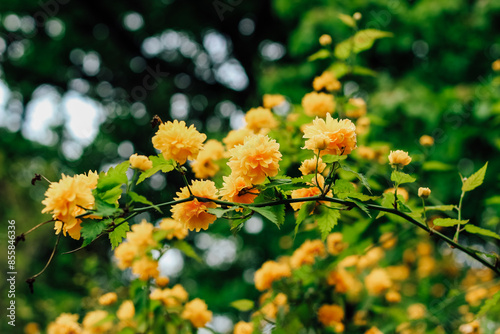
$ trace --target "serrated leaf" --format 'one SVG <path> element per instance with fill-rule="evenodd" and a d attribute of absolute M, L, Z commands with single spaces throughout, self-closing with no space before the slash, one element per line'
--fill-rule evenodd
<path fill-rule="evenodd" d="M 100 217 L 109 217 L 114 215 L 122 210 L 118 208 L 117 204 L 111 204 L 103 200 L 98 196 L 100 195 L 96 195 L 95 198 L 95 205 L 96 209 L 92 214 L 92 215 Z"/>
<path fill-rule="evenodd" d="M 296 235 L 297 233 L 300 225 L 306 218 L 310 216 L 316 205 L 316 202 L 310 201 L 312 202 L 309 202 L 303 203 L 299 210 L 296 221 L 295 232 Z"/>
<path fill-rule="evenodd" d="M 149 158 L 152 162 L 153 163 L 153 167 L 147 170 L 142 172 L 139 177 L 136 184 L 139 184 L 148 178 L 160 171 L 167 173 L 173 170 L 174 170 L 176 162 L 173 159 L 165 160 L 162 154 L 157 155 L 159 156 L 150 156 Z"/>
<path fill-rule="evenodd" d="M 150 201 L 145 197 L 136 193 L 132 191 L 131 190 L 128 194 L 133 202 L 145 204 L 151 206 L 157 210 L 158 212 L 163 213 L 160 208 Z"/>
<path fill-rule="evenodd" d="M 463 182 L 462 189 L 463 192 L 471 191 L 479 186 L 483 183 L 488 164 L 488 162 L 486 162 L 486 164 L 480 169 L 475 173 L 473 174 Z"/>
<path fill-rule="evenodd" d="M 381 203 L 382 206 L 384 207 L 393 209 L 394 208 L 395 194 L 391 192 L 387 192 L 382 195 L 383 197 Z M 388 213 L 381 211 L 380 211 L 376 218 L 377 219 Z M 402 195 L 398 195 L 398 204 L 399 204 L 403 203 L 403 199 Z"/>
<path fill-rule="evenodd" d="M 437 226 L 449 227 L 459 225 L 459 224 L 464 225 L 468 223 L 470 221 L 468 220 L 461 220 L 449 218 L 438 218 L 433 220 L 433 224 Z"/>
<path fill-rule="evenodd" d="M 122 192 L 122 185 L 120 184 L 118 185 L 117 185 L 113 188 L 111 188 L 106 191 L 101 191 L 97 189 L 94 189 L 93 192 L 95 198 L 99 198 L 102 201 L 109 204 L 113 204 L 114 205 L 120 199 Z"/>
<path fill-rule="evenodd" d="M 231 232 L 236 233 L 238 233 L 241 229 L 246 221 L 251 217 L 249 215 L 248 217 L 237 219 L 232 220 L 231 225 Z"/>
<path fill-rule="evenodd" d="M 110 167 L 106 173 L 100 172 L 98 182 L 96 188 L 99 193 L 103 193 L 113 189 L 122 185 L 128 182 L 128 179 L 126 173 L 128 169 L 129 165 L 129 161 L 128 160 L 121 163 L 114 167 Z"/>
<path fill-rule="evenodd" d="M 308 57 L 308 61 L 314 61 L 320 59 L 325 59 L 330 57 L 331 55 L 330 51 L 326 49 L 321 49 Z"/>
<path fill-rule="evenodd" d="M 340 167 L 345 171 L 353 173 L 361 182 L 367 189 L 370 193 L 372 193 L 368 181 L 364 175 L 353 170 L 347 165 L 345 164 L 341 164 Z"/>
<path fill-rule="evenodd" d="M 181 240 L 178 240 L 173 243 L 173 247 L 177 248 L 187 256 L 195 260 L 201 264 L 202 260 L 198 255 L 190 244 L 185 241 Z"/>
<path fill-rule="evenodd" d="M 323 155 L 321 158 L 321 160 L 325 163 L 331 163 L 341 161 L 346 159 L 347 157 L 347 155 Z"/>
<path fill-rule="evenodd" d="M 454 205 L 441 205 L 437 206 L 427 206 L 425 207 L 427 211 L 433 211 L 431 210 L 440 211 L 452 211 L 457 207 Z"/>
<path fill-rule="evenodd" d="M 365 204 L 359 200 L 358 200 L 354 198 L 349 198 L 351 201 L 355 203 L 358 208 L 359 208 L 364 212 L 371 218 L 372 217 L 370 212 Z M 351 197 L 350 195 L 349 197 Z"/>
<path fill-rule="evenodd" d="M 98 220 L 88 219 L 81 222 L 81 229 L 80 233 L 84 240 L 82 246 L 84 247 L 91 243 L 99 235 L 106 229 L 107 225 L 111 220 Z"/>
<path fill-rule="evenodd" d="M 231 212 L 239 208 L 236 207 L 232 207 L 228 209 L 216 208 L 209 208 L 208 207 L 207 212 L 212 214 L 216 216 L 218 218 L 220 218 L 225 214 L 229 212 Z"/>
<path fill-rule="evenodd" d="M 500 291 L 497 291 L 493 296 L 487 299 L 486 300 L 478 313 L 476 317 L 480 317 L 484 315 L 492 309 L 500 304 Z"/>
<path fill-rule="evenodd" d="M 246 299 L 240 299 L 242 300 L 237 300 L 232 302 L 230 305 L 234 308 L 240 311 L 244 312 L 252 310 L 254 306 L 254 302 L 252 300 Z"/>
<path fill-rule="evenodd" d="M 116 220 L 115 219 L 115 224 L 118 225 L 113 231 L 109 233 L 109 238 L 111 243 L 112 249 L 116 248 L 122 241 L 126 236 L 126 234 L 130 229 L 129 223 L 127 222 L 122 223 L 123 219 L 121 218 Z"/>
<path fill-rule="evenodd" d="M 466 225 L 465 228 L 466 231 L 470 233 L 477 234 L 481 235 L 495 238 L 500 240 L 500 235 L 499 235 L 493 231 L 478 227 L 479 226 L 471 225 Z"/>
<path fill-rule="evenodd" d="M 327 208 L 326 206 L 321 206 L 321 212 L 317 215 L 316 220 L 318 224 L 318 227 L 321 233 L 321 237 L 324 242 L 331 231 L 337 224 L 340 217 L 340 211 L 336 209 Z"/>
<path fill-rule="evenodd" d="M 393 35 L 392 33 L 378 30 L 374 29 L 367 29 L 359 31 L 353 36 L 348 39 L 343 41 L 336 45 L 334 52 L 335 57 L 339 59 L 345 59 L 349 58 L 352 54 L 356 54 L 363 51 L 370 49 L 373 45 L 376 40 L 381 38 L 392 37 Z"/>
<path fill-rule="evenodd" d="M 391 180 L 394 182 L 398 185 L 404 184 L 407 183 L 412 183 L 416 181 L 416 178 L 413 177 L 403 172 L 394 170 L 391 174 Z"/>
<path fill-rule="evenodd" d="M 248 208 L 258 213 L 262 216 L 266 218 L 276 225 L 279 229 L 280 227 L 280 220 L 277 216 L 274 210 L 270 207 L 255 207 L 249 206 Z"/>
<path fill-rule="evenodd" d="M 356 26 L 356 22 L 353 17 L 345 14 L 340 13 L 339 15 L 338 13 L 338 18 L 345 24 L 350 27 L 355 28 Z"/>

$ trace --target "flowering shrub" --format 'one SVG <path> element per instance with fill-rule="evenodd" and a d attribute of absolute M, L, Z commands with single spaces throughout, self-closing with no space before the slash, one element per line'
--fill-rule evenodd
<path fill-rule="evenodd" d="M 487 329 L 499 328 L 498 311 L 500 284 L 493 279 L 500 274 L 498 255 L 481 252 L 461 242 L 460 236 L 466 233 L 486 238 L 500 238 L 494 231 L 478 227 L 461 215 L 465 195 L 483 183 L 488 163 L 467 178 L 461 177 L 461 194 L 458 204 L 429 206 L 425 202 L 432 194 L 425 181 L 409 169 L 413 159 L 402 147 L 388 148 L 370 144 L 366 136 L 371 126 L 368 107 L 362 98 L 341 94 L 341 80 L 345 75 L 371 73 L 366 69 L 351 64 L 352 56 L 371 47 L 375 40 L 391 34 L 371 29 L 358 31 L 353 17 L 342 17 L 356 32 L 351 38 L 331 48 L 331 36 L 321 36 L 320 43 L 324 47 L 309 60 L 333 58 L 334 64 L 311 82 L 314 90 L 303 97 L 301 106 L 296 106 L 285 115 L 272 112 L 288 100 L 282 95 L 265 95 L 263 106 L 250 109 L 245 116 L 246 126 L 228 133 L 221 143 L 205 135 L 183 121 L 161 122 L 151 144 L 160 153 L 148 157 L 135 155 L 105 172 L 61 177 L 60 181 L 51 183 L 45 195 L 43 212 L 51 213 L 56 234 L 83 240 L 82 248 L 104 235 L 108 235 L 118 267 L 122 270 L 130 268 L 134 279 L 125 297 L 110 291 L 99 298 L 101 309 L 89 311 L 80 322 L 77 314 L 62 314 L 47 326 L 47 333 L 187 333 L 206 326 L 213 317 L 209 302 L 192 296 L 179 284 L 169 287 L 169 278 L 160 276 L 157 258 L 169 247 L 178 248 L 188 256 L 198 259 L 196 252 L 184 239 L 188 234 L 210 229 L 213 224 L 228 222 L 236 234 L 253 215 L 260 215 L 279 228 L 292 220 L 295 225 L 294 237 L 304 240 L 294 251 L 263 263 L 254 276 L 255 289 L 263 293 L 258 300 L 238 300 L 232 305 L 241 311 L 242 319 L 234 327 L 234 333 L 270 332 L 381 333 L 444 333 L 458 330 L 463 333 L 480 333 L 481 321 Z M 183 179 L 185 184 L 168 202 L 155 203 L 134 191 L 135 186 L 159 172 Z M 459 251 L 483 266 L 463 273 L 452 257 Z M 133 217 L 153 209 L 166 216 L 156 225 L 145 220 L 131 225 Z M 365 176 L 359 166 L 375 165 L 381 174 Z M 422 146 L 433 146 L 432 137 L 423 137 L 419 139 Z M 415 229 L 425 232 L 422 241 L 415 237 Z M 453 306 L 452 310 L 441 302 L 446 296 Z M 190 168 L 196 179 L 188 180 Z M 419 183 L 420 188 L 402 188 Z M 439 247 L 430 239 L 442 241 Z M 27 281 L 34 284 L 37 275 Z M 429 302 L 430 295 L 439 303 Z M 170 218 L 164 211 L 170 207 Z"/>

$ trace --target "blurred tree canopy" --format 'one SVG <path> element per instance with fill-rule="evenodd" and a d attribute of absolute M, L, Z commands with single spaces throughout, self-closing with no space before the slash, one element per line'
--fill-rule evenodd
<path fill-rule="evenodd" d="M 443 163 L 438 165 L 416 165 L 426 172 L 427 181 L 444 202 L 458 198 L 460 191 L 447 185 L 457 180 L 456 170 L 467 176 L 489 159 L 488 188 L 479 196 L 472 198 L 466 212 L 486 212 L 477 223 L 498 224 L 498 197 L 487 204 L 484 200 L 499 192 L 500 108 L 499 92 L 490 64 L 500 57 L 500 1 L 430 0 L 399 1 L 389 0 L 366 1 L 300 0 L 247 1 L 241 0 L 191 1 L 166 0 L 124 1 L 120 2 L 55 0 L 3 0 L 0 4 L 0 196 L 2 200 L 2 220 L 15 219 L 19 233 L 49 218 L 40 214 L 46 182 L 31 186 L 31 179 L 37 172 L 52 180 L 60 179 L 60 173 L 71 174 L 105 168 L 135 153 L 152 154 L 150 119 L 156 114 L 163 119 L 184 119 L 212 138 L 222 139 L 224 133 L 241 123 L 243 112 L 260 105 L 263 93 L 278 93 L 287 96 L 292 104 L 299 104 L 304 94 L 310 91 L 312 79 L 321 72 L 329 60 L 307 61 L 307 57 L 318 50 L 318 37 L 329 33 L 336 44 L 349 36 L 348 28 L 338 18 L 338 14 L 363 13 L 360 26 L 392 32 L 395 37 L 379 41 L 371 51 L 358 55 L 360 63 L 379 72 L 373 77 L 349 77 L 344 87 L 366 100 L 373 127 L 370 139 L 418 151 L 418 137 L 426 133 L 436 138 L 436 145 L 424 154 Z M 80 299 L 94 289 L 117 288 L 128 279 L 109 269 L 110 253 L 106 242 L 97 242 L 86 250 L 69 255 L 60 255 L 38 282 L 33 296 L 21 280 L 42 269 L 55 241 L 49 227 L 43 227 L 17 246 L 19 320 L 45 322 L 66 309 L 76 309 L 89 306 Z M 260 233 L 233 237 L 239 254 L 227 263 L 213 267 L 198 265 L 187 259 L 181 280 L 188 290 L 210 300 L 213 312 L 228 313 L 227 305 L 233 300 L 257 294 L 248 278 L 264 259 L 275 257 L 289 242 L 281 238 L 290 226 L 277 233 L 275 227 L 266 225 Z M 159 177 L 143 184 L 143 191 L 156 202 L 171 199 L 182 184 L 179 180 Z M 215 226 L 210 231 L 211 244 L 219 237 L 230 235 L 227 226 Z M 68 251 L 81 245 L 65 239 L 60 250 Z M 203 243 L 192 235 L 189 240 L 199 247 Z M 92 118 L 90 127 L 78 122 Z M 219 280 L 222 271 L 228 281 Z M 0 234 L 5 239 L 6 228 Z"/>

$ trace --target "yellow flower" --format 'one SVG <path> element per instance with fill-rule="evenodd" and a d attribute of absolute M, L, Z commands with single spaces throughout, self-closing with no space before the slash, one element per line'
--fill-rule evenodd
<path fill-rule="evenodd" d="M 79 316 L 75 314 L 63 313 L 54 321 L 49 324 L 47 330 L 47 334 L 78 334 L 82 333 L 82 329 L 80 325 L 77 321 Z"/>
<path fill-rule="evenodd" d="M 137 169 L 144 171 L 145 171 L 153 167 L 153 165 L 152 161 L 150 161 L 148 157 L 143 155 L 139 155 L 136 153 L 132 155 L 131 155 L 129 159 L 131 167 Z"/>
<path fill-rule="evenodd" d="M 395 290 L 388 290 L 385 296 L 386 301 L 390 303 L 397 303 L 401 301 L 401 297 L 400 293 Z"/>
<path fill-rule="evenodd" d="M 277 94 L 265 94 L 263 97 L 263 104 L 264 108 L 271 109 L 285 102 L 285 97 L 281 95 Z"/>
<path fill-rule="evenodd" d="M 307 183 L 314 186 L 311 187 L 296 189 L 292 191 L 291 196 L 292 199 L 300 198 L 304 198 L 316 196 L 321 194 L 321 190 L 317 186 L 318 183 L 322 189 L 324 186 L 324 177 L 319 174 L 313 178 L 312 183 Z M 294 211 L 299 210 L 305 202 L 295 202 L 290 204 Z M 326 195 L 331 195 L 331 190 L 330 192 Z M 316 184 L 316 179 L 318 182 Z"/>
<path fill-rule="evenodd" d="M 239 321 L 234 327 L 234 329 L 233 334 L 252 334 L 254 330 L 253 323 L 249 322 Z"/>
<path fill-rule="evenodd" d="M 329 91 L 335 91 L 340 90 L 341 86 L 341 84 L 337 79 L 332 72 L 326 71 L 321 74 L 321 76 L 315 78 L 313 82 L 313 86 L 314 90 L 319 91 L 323 89 L 324 88 Z"/>
<path fill-rule="evenodd" d="M 285 313 L 288 312 L 289 307 L 287 304 L 288 300 L 286 295 L 282 293 L 278 293 L 274 299 L 270 299 L 272 295 L 270 291 L 268 291 L 261 296 L 259 300 L 261 307 L 257 314 L 262 314 L 265 318 L 270 319 L 275 319 L 281 308 Z"/>
<path fill-rule="evenodd" d="M 163 218 L 161 221 L 159 226 L 161 230 L 167 231 L 168 232 L 165 238 L 169 240 L 173 239 L 174 237 L 180 240 L 184 239 L 188 234 L 189 232 L 187 228 L 181 222 L 171 218 Z"/>
<path fill-rule="evenodd" d="M 225 147 L 229 150 L 233 148 L 238 145 L 243 145 L 244 141 L 246 137 L 254 135 L 253 131 L 245 127 L 237 130 L 231 130 L 223 140 L 223 143 L 227 146 Z"/>
<path fill-rule="evenodd" d="M 125 300 L 120 306 L 117 312 L 117 317 L 122 321 L 130 320 L 134 317 L 135 313 L 135 308 L 133 302 L 130 300 Z"/>
<path fill-rule="evenodd" d="M 334 326 L 339 323 L 344 319 L 344 311 L 342 307 L 338 305 L 332 304 L 334 305 L 323 304 L 318 310 L 318 320 L 325 326 Z"/>
<path fill-rule="evenodd" d="M 331 233 L 327 238 L 327 249 L 328 253 L 332 255 L 336 255 L 340 254 L 343 250 L 347 248 L 348 244 L 344 242 L 343 241 L 343 237 L 342 233 L 336 232 L 335 233 Z"/>
<path fill-rule="evenodd" d="M 123 270 L 131 266 L 134 260 L 137 253 L 137 247 L 127 242 L 123 242 L 114 250 L 114 255 L 118 261 L 117 266 L 122 270 Z"/>
<path fill-rule="evenodd" d="M 27 324 L 26 325 L 24 328 L 24 333 L 27 334 L 39 334 L 41 333 L 40 328 L 38 324 L 34 322 L 31 322 Z"/>
<path fill-rule="evenodd" d="M 486 288 L 480 287 L 476 287 L 466 293 L 465 298 L 466 302 L 472 306 L 476 306 L 480 305 L 481 301 L 486 298 L 488 297 L 488 291 Z"/>
<path fill-rule="evenodd" d="M 326 34 L 324 34 L 319 38 L 319 42 L 322 46 L 326 46 L 331 44 L 332 43 L 332 39 L 330 35 Z"/>
<path fill-rule="evenodd" d="M 45 198 L 42 202 L 45 206 L 41 213 L 51 212 L 54 220 L 56 220 L 55 224 L 56 234 L 59 234 L 62 230 L 64 235 L 69 234 L 73 239 L 80 240 L 81 220 L 77 216 L 86 212 L 86 209 L 93 209 L 95 199 L 92 194 L 92 190 L 96 187 L 98 179 L 98 173 L 89 171 L 88 175 L 82 174 L 71 177 L 62 174 L 61 181 L 51 183 L 48 189 L 45 193 Z"/>
<path fill-rule="evenodd" d="M 146 281 L 151 278 L 155 278 L 159 275 L 158 266 L 158 262 L 143 255 L 139 260 L 134 261 L 132 265 L 132 273 L 138 275 L 140 280 Z"/>
<path fill-rule="evenodd" d="M 182 318 L 190 321 L 194 327 L 198 328 L 203 327 L 212 319 L 212 312 L 208 310 L 206 303 L 202 299 L 197 298 L 185 304 L 185 308 L 181 315 Z"/>
<path fill-rule="evenodd" d="M 398 150 L 394 151 L 390 151 L 390 153 L 388 157 L 390 163 L 393 167 L 397 167 L 400 168 L 407 165 L 411 162 L 412 158 L 409 156 L 407 152 L 401 150 Z"/>
<path fill-rule="evenodd" d="M 370 128 L 370 124 L 371 122 L 369 118 L 365 116 L 358 118 L 356 122 L 356 133 L 360 135 L 364 135 L 368 133 Z"/>
<path fill-rule="evenodd" d="M 315 257 L 319 256 L 322 257 L 326 255 L 325 246 L 321 240 L 306 240 L 292 255 L 290 259 L 290 266 L 294 269 L 298 268 L 303 265 L 308 264 L 313 264 L 315 261 Z"/>
<path fill-rule="evenodd" d="M 253 203 L 254 199 L 258 196 L 259 192 L 257 189 L 252 189 L 252 185 L 247 182 L 243 177 L 233 174 L 228 177 L 224 176 L 223 179 L 224 181 L 222 189 L 220 190 L 220 194 L 223 200 L 231 202 L 248 204 Z"/>
<path fill-rule="evenodd" d="M 366 276 L 364 280 L 365 282 L 365 286 L 367 290 L 370 295 L 375 295 L 375 296 L 379 295 L 383 292 L 388 289 L 392 286 L 392 282 L 389 276 L 385 270 L 381 268 L 372 269 L 371 273 Z"/>
<path fill-rule="evenodd" d="M 278 174 L 280 160 L 282 155 L 279 151 L 280 146 L 275 140 L 260 134 L 246 138 L 243 145 L 237 146 L 230 150 L 231 157 L 228 164 L 234 174 L 243 177 L 246 182 L 253 184 L 259 184 L 265 181 L 266 177 L 272 177 Z"/>
<path fill-rule="evenodd" d="M 357 153 L 360 158 L 368 160 L 372 160 L 376 158 L 376 151 L 373 149 L 369 147 L 365 146 L 359 146 L 357 150 Z"/>
<path fill-rule="evenodd" d="M 99 304 L 107 306 L 108 305 L 114 304 L 117 300 L 117 294 L 114 292 L 110 292 L 101 296 L 98 301 L 99 303 Z"/>
<path fill-rule="evenodd" d="M 426 309 L 425 305 L 418 303 L 417 304 L 413 304 L 409 306 L 407 310 L 408 316 L 410 320 L 416 320 L 425 318 L 427 310 Z"/>
<path fill-rule="evenodd" d="M 404 201 L 406 201 L 409 199 L 409 195 L 408 191 L 404 188 L 400 187 L 398 187 L 397 191 L 398 197 L 401 196 L 402 196 Z M 395 189 L 393 188 L 389 188 L 385 190 L 384 193 L 395 193 Z"/>
<path fill-rule="evenodd" d="M 425 199 L 429 197 L 431 193 L 431 190 L 428 188 L 420 187 L 418 190 L 418 196 Z"/>
<path fill-rule="evenodd" d="M 338 155 L 351 153 L 355 149 L 357 148 L 356 143 L 355 125 L 350 120 L 346 119 L 343 120 L 333 119 L 330 114 L 326 114 L 326 120 L 317 117 L 313 122 L 313 124 L 305 127 L 303 137 L 308 139 L 305 144 L 305 148 L 312 150 L 316 153 L 321 147 L 316 146 L 315 138 L 328 138 L 328 146 L 321 151 L 321 155 L 326 154 Z"/>
<path fill-rule="evenodd" d="M 220 168 L 214 161 L 218 160 L 222 158 L 224 153 L 224 148 L 222 144 L 216 140 L 208 140 L 200 151 L 195 161 L 191 165 L 192 169 L 195 174 L 195 177 L 200 178 L 209 178 L 214 176 L 218 172 Z"/>
<path fill-rule="evenodd" d="M 335 292 L 342 293 L 348 293 L 353 295 L 357 295 L 360 291 L 362 287 L 361 283 L 356 279 L 354 275 L 350 273 L 343 268 L 339 266 L 339 269 L 330 272 L 327 278 L 327 283 L 330 285 L 335 286 Z"/>
<path fill-rule="evenodd" d="M 202 147 L 203 143 L 206 139 L 206 135 L 199 133 L 192 124 L 188 129 L 185 122 L 175 120 L 172 122 L 162 123 L 152 140 L 153 146 L 157 149 L 161 151 L 165 159 L 173 159 L 181 165 L 185 163 L 187 159 L 195 159 L 197 156 L 199 151 Z"/>
<path fill-rule="evenodd" d="M 111 320 L 103 321 L 108 315 L 108 312 L 101 310 L 98 310 L 87 313 L 82 322 L 83 328 L 85 334 L 102 333 L 107 333 L 112 329 L 113 324 Z"/>
<path fill-rule="evenodd" d="M 155 289 L 150 295 L 151 300 L 160 300 L 165 306 L 170 307 L 174 307 L 179 306 L 187 300 L 189 296 L 185 289 L 180 284 L 176 284 L 172 289 L 165 289 L 163 290 L 159 289 Z"/>
<path fill-rule="evenodd" d="M 379 239 L 379 243 L 381 244 L 384 249 L 390 249 L 394 247 L 397 242 L 397 237 L 391 232 L 387 232 L 383 234 L 382 234 Z"/>
<path fill-rule="evenodd" d="M 202 202 L 195 199 L 194 200 L 174 205 L 171 209 L 173 219 L 174 219 L 182 223 L 190 230 L 195 230 L 198 232 L 202 229 L 206 230 L 216 219 L 216 216 L 207 212 L 207 208 L 216 208 L 217 204 L 210 202 Z M 204 180 L 206 181 L 194 180 L 190 186 L 193 195 L 209 199 L 217 199 L 217 190 L 213 181 Z M 178 197 L 174 198 L 176 201 L 191 197 L 187 187 L 183 187 L 180 192 L 176 193 Z"/>
<path fill-rule="evenodd" d="M 430 146 L 434 145 L 434 138 L 432 136 L 426 135 L 424 135 L 420 137 L 419 141 L 420 145 L 425 146 Z"/>
<path fill-rule="evenodd" d="M 460 333 L 467 334 L 480 334 L 482 333 L 480 325 L 478 321 L 476 320 L 466 324 L 461 325 L 459 328 Z M 495 333 L 500 332 L 498 329 Z"/>
<path fill-rule="evenodd" d="M 385 253 L 381 247 L 374 247 L 369 250 L 363 256 L 359 257 L 357 264 L 357 269 L 362 270 L 369 267 L 375 266 L 385 255 Z"/>
<path fill-rule="evenodd" d="M 356 12 L 353 14 L 353 18 L 357 21 L 361 19 L 362 18 L 362 14 L 360 12 Z"/>
<path fill-rule="evenodd" d="M 333 95 L 324 93 L 311 92 L 305 95 L 302 100 L 302 105 L 304 109 L 305 114 L 309 116 L 315 116 L 324 117 L 328 114 L 334 113 L 336 104 Z"/>
<path fill-rule="evenodd" d="M 326 163 L 324 163 L 320 157 L 318 161 L 316 155 L 314 158 L 308 159 L 302 162 L 301 166 L 299 169 L 302 173 L 302 175 L 306 175 L 315 173 L 317 168 L 318 173 L 322 173 L 326 167 Z"/>
<path fill-rule="evenodd" d="M 367 111 L 366 102 L 361 98 L 350 98 L 346 110 L 346 116 L 350 118 L 359 118 L 365 115 Z"/>
<path fill-rule="evenodd" d="M 500 71 L 500 59 L 497 60 L 492 63 L 492 69 L 495 71 Z"/>
<path fill-rule="evenodd" d="M 367 330 L 364 334 L 385 334 L 376 327 L 371 327 L 371 328 Z"/>
<path fill-rule="evenodd" d="M 150 223 L 143 219 L 140 224 L 136 224 L 131 227 L 132 231 L 127 232 L 127 239 L 130 244 L 136 246 L 138 250 L 143 250 L 147 248 L 156 246 L 157 242 L 153 238 L 154 226 Z"/>
<path fill-rule="evenodd" d="M 286 264 L 273 261 L 268 261 L 263 264 L 261 268 L 256 271 L 254 278 L 255 286 L 259 291 L 263 291 L 271 288 L 272 283 L 285 277 L 291 277 L 291 272 L 290 267 Z"/>
<path fill-rule="evenodd" d="M 248 111 L 245 116 L 246 127 L 251 130 L 255 133 L 259 133 L 263 129 L 271 129 L 277 127 L 278 123 L 269 109 L 259 107 L 257 108 L 253 108 Z"/>
<path fill-rule="evenodd" d="M 163 287 L 169 284 L 170 280 L 169 278 L 164 276 L 160 276 L 155 279 L 156 285 Z"/>

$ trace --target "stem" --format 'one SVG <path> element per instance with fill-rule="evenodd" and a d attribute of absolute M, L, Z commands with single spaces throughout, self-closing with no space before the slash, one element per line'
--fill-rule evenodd
<path fill-rule="evenodd" d="M 423 211 L 424 221 L 428 229 L 429 228 L 430 230 L 426 216 L 426 212 L 425 201 L 423 197 L 422 199 Z"/>
<path fill-rule="evenodd" d="M 462 202 L 465 194 L 466 193 L 462 191 L 459 203 L 458 212 L 458 219 L 460 222 L 461 218 Z M 457 224 L 457 228 L 455 233 L 454 240 L 456 242 L 458 242 L 458 239 L 460 231 L 460 224 Z"/>
<path fill-rule="evenodd" d="M 29 284 L 32 284 L 33 281 L 45 271 L 53 259 L 56 251 L 62 234 L 63 234 L 62 231 L 61 231 L 58 236 L 52 252 L 49 259 L 46 264 L 44 268 L 38 273 L 36 275 L 32 276 L 26 280 Z"/>
<path fill-rule="evenodd" d="M 318 171 L 320 155 L 321 150 L 318 149 L 318 152 L 316 156 L 316 163 L 315 174 L 316 186 L 317 186 L 321 193 L 323 193 L 323 190 L 319 184 L 318 179 Z"/>

